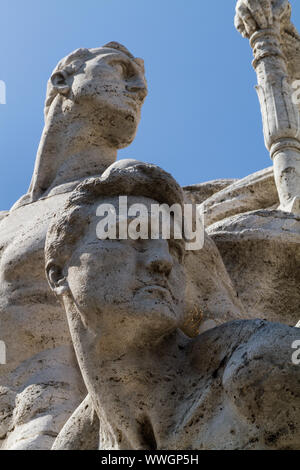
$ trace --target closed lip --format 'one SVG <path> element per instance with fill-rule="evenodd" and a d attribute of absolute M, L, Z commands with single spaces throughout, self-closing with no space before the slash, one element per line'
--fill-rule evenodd
<path fill-rule="evenodd" d="M 159 284 L 148 284 L 150 285 L 146 285 L 141 288 L 140 291 L 146 291 L 150 292 L 153 291 L 157 291 L 163 293 L 167 293 L 171 295 L 170 289 L 165 285 Z"/>
<path fill-rule="evenodd" d="M 127 99 L 128 104 L 130 104 L 130 106 L 136 109 L 140 106 L 139 105 L 137 101 L 138 100 L 134 98 L 134 97 L 127 94 L 125 96 Z"/>

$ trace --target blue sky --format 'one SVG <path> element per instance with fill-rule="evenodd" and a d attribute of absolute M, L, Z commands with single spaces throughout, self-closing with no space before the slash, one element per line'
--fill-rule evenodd
<path fill-rule="evenodd" d="M 55 65 L 61 58 L 79 47 L 97 47 L 113 40 L 123 43 L 136 55 L 144 58 L 149 88 L 149 94 L 143 109 L 142 119 L 136 140 L 130 147 L 119 152 L 119 158 L 133 158 L 157 164 L 173 174 L 183 186 L 219 178 L 242 177 L 272 164 L 264 147 L 259 107 L 255 89 L 256 78 L 251 66 L 252 54 L 247 40 L 242 39 L 233 26 L 235 0 L 9 0 L 2 0 L 0 20 L 0 79 L 7 83 L 7 105 L 0 105 L 0 210 L 7 210 L 28 189 L 43 125 L 43 108 L 47 81 Z M 300 1 L 292 0 L 293 21 L 300 28 Z"/>

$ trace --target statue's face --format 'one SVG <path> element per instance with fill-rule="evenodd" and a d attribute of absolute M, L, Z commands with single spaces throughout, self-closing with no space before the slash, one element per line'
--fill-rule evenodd
<path fill-rule="evenodd" d="M 185 280 L 183 265 L 184 247 L 184 240 L 98 240 L 96 233 L 96 227 L 100 219 L 95 216 L 95 220 L 91 224 L 85 237 L 79 242 L 68 266 L 67 279 L 73 297 L 87 325 L 95 334 L 99 333 L 113 336 L 117 331 L 122 330 L 122 336 L 143 332 L 159 334 L 179 326 L 183 319 Z M 150 212 L 150 205 L 158 203 L 148 198 L 128 197 L 128 205 L 139 202 L 145 204 Z M 118 198 L 113 198 L 101 202 L 113 204 L 117 208 Z"/>
<path fill-rule="evenodd" d="M 112 145 L 122 148 L 130 144 L 134 139 L 140 119 L 141 108 L 147 94 L 147 86 L 143 68 L 122 52 L 116 51 L 100 55 L 86 62 L 84 68 L 74 76 L 72 86 L 73 102 L 71 106 L 76 113 L 86 113 L 88 118 L 93 120 L 96 125 L 100 124 L 104 137 L 110 141 Z M 66 105 L 70 108 L 70 102 Z"/>

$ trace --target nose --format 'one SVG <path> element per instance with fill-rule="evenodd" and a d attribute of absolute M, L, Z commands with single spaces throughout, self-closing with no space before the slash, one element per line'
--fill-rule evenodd
<path fill-rule="evenodd" d="M 159 246 L 161 247 L 156 246 L 148 255 L 147 262 L 146 261 L 147 269 L 152 273 L 158 273 L 166 275 L 168 277 L 172 271 L 173 265 L 173 259 L 169 252 L 168 248 L 168 244 L 165 240 L 166 247 Z"/>
<path fill-rule="evenodd" d="M 146 97 L 148 93 L 147 87 L 145 82 L 144 80 L 140 78 L 135 78 L 137 79 L 133 80 L 129 83 L 126 86 L 127 91 L 137 94 L 140 100 L 143 101 Z"/>

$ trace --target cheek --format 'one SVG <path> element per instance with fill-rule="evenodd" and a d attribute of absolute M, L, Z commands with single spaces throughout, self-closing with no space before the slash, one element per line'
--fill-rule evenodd
<path fill-rule="evenodd" d="M 85 72 L 87 73 L 75 77 L 73 83 L 72 88 L 74 96 L 78 98 L 81 97 L 94 97 L 95 99 L 112 102 L 120 100 L 120 98 L 123 94 L 125 90 L 125 82 L 118 76 L 104 72 L 97 74 L 95 72 L 91 73 Z"/>
<path fill-rule="evenodd" d="M 174 296 L 178 302 L 178 304 L 183 304 L 183 303 L 185 299 L 185 290 L 186 280 L 184 268 L 178 263 L 177 267 L 176 264 L 173 269 L 171 274 L 170 281 L 173 287 Z"/>
<path fill-rule="evenodd" d="M 131 298 L 133 294 L 134 286 L 136 275 L 136 262 L 133 254 L 130 256 L 129 250 L 99 250 L 99 252 L 82 254 L 77 261 L 70 266 L 68 272 L 68 280 L 71 291 L 78 305 L 84 308 L 101 308 L 101 305 L 108 304 L 116 304 Z"/>

